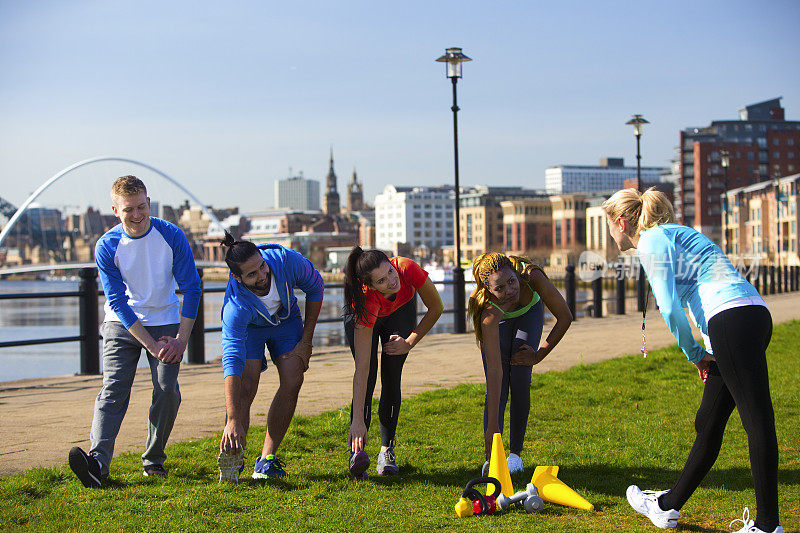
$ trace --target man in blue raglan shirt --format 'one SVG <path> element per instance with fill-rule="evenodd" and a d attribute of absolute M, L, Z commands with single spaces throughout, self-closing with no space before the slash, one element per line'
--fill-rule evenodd
<path fill-rule="evenodd" d="M 145 451 L 142 457 L 145 476 L 164 476 L 165 447 L 178 411 L 180 396 L 177 380 L 180 362 L 196 317 L 201 294 L 200 280 L 188 241 L 180 228 L 163 220 L 149 216 L 150 204 L 145 185 L 133 175 L 117 178 L 111 189 L 112 211 L 122 222 L 100 237 L 95 249 L 95 257 L 106 297 L 104 322 L 101 327 L 103 342 L 103 386 L 96 399 L 90 436 L 91 448 L 88 454 L 78 447 L 71 448 L 69 455 L 69 465 L 85 487 L 100 487 L 108 475 L 115 441 L 128 406 L 132 385 L 142 347 L 146 350 L 154 386 Z M 184 295 L 182 309 L 175 293 L 175 282 Z"/>
<path fill-rule="evenodd" d="M 231 271 L 222 307 L 222 331 L 224 382 L 227 421 L 220 445 L 218 463 L 221 481 L 237 482 L 244 463 L 243 455 L 249 423 L 250 408 L 257 391 L 260 374 L 267 366 L 265 347 L 278 371 L 279 385 L 268 412 L 266 434 L 261 456 L 256 460 L 252 477 L 258 479 L 288 476 L 283 463 L 275 455 L 293 417 L 304 374 L 308 367 L 315 327 L 322 304 L 324 285 L 322 278 L 310 261 L 294 250 L 275 244 L 256 245 L 248 241 L 236 241 L 227 232 L 223 243 L 227 248 L 225 260 Z M 301 317 L 294 291 L 295 286 L 305 292 L 305 322 Z"/>

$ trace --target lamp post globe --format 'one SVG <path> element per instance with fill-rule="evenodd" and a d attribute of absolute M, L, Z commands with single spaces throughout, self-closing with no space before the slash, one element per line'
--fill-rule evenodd
<path fill-rule="evenodd" d="M 634 129 L 634 134 L 636 138 L 636 146 L 637 150 L 636 154 L 637 162 L 637 190 L 641 191 L 642 187 L 641 180 L 641 161 L 640 140 L 642 135 L 644 123 L 648 125 L 649 121 L 643 118 L 642 114 L 634 114 L 631 120 L 625 123 L 628 125 L 633 125 Z"/>

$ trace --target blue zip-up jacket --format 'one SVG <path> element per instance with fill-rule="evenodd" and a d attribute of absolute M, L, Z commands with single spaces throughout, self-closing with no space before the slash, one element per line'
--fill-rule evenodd
<path fill-rule="evenodd" d="M 641 232 L 637 247 L 639 257 L 657 301 L 658 307 L 668 327 L 678 341 L 680 347 L 692 363 L 698 363 L 706 353 L 713 353 L 708 337 L 708 321 L 727 303 L 742 297 L 760 297 L 757 291 L 734 267 L 719 247 L 703 234 L 689 227 L 672 223 L 668 223 Z M 696 342 L 684 311 L 688 307 L 707 344 L 706 351 Z"/>
<path fill-rule="evenodd" d="M 150 227 L 144 235 L 133 237 L 126 234 L 122 224 L 118 224 L 103 235 L 98 241 L 95 248 L 95 259 L 106 297 L 105 309 L 105 321 L 119 321 L 128 330 L 138 319 L 145 327 L 179 323 L 179 299 L 175 294 L 175 281 L 183 294 L 183 303 L 180 316 L 195 320 L 201 296 L 201 283 L 187 238 L 180 228 L 169 222 L 150 216 Z"/>
<path fill-rule="evenodd" d="M 260 252 L 274 278 L 281 302 L 281 306 L 274 316 L 269 313 L 261 300 L 252 292 L 230 275 L 225 294 L 222 310 L 222 338 L 223 352 L 222 359 L 224 375 L 241 375 L 246 357 L 245 348 L 245 340 L 248 328 L 273 326 L 290 317 L 301 315 L 293 289 L 300 288 L 306 295 L 306 302 L 319 302 L 323 300 L 324 284 L 321 276 L 309 260 L 296 251 L 277 244 L 263 244 L 258 246 Z"/>

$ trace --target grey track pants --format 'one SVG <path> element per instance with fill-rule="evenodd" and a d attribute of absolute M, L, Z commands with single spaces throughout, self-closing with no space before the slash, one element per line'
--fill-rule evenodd
<path fill-rule="evenodd" d="M 121 323 L 109 321 L 102 324 L 101 331 L 103 338 L 103 386 L 96 399 L 90 436 L 91 444 L 90 453 L 100 461 L 102 475 L 108 475 L 116 438 L 127 410 L 138 361 L 143 347 Z M 152 402 L 150 407 L 146 448 L 142 458 L 144 465 L 163 464 L 166 458 L 164 450 L 176 418 L 181 399 L 178 383 L 179 363 L 165 364 L 145 351 L 150 367 L 153 386 Z M 157 326 L 144 326 L 155 340 L 164 335 L 176 336 L 179 324 Z"/>

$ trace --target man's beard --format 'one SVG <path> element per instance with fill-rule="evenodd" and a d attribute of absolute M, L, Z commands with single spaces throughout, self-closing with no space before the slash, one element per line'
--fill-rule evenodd
<path fill-rule="evenodd" d="M 251 285 L 245 284 L 245 287 L 256 294 L 260 293 L 264 293 L 261 295 L 264 296 L 269 292 L 271 280 L 271 273 L 268 275 L 262 287 L 258 284 Z"/>

